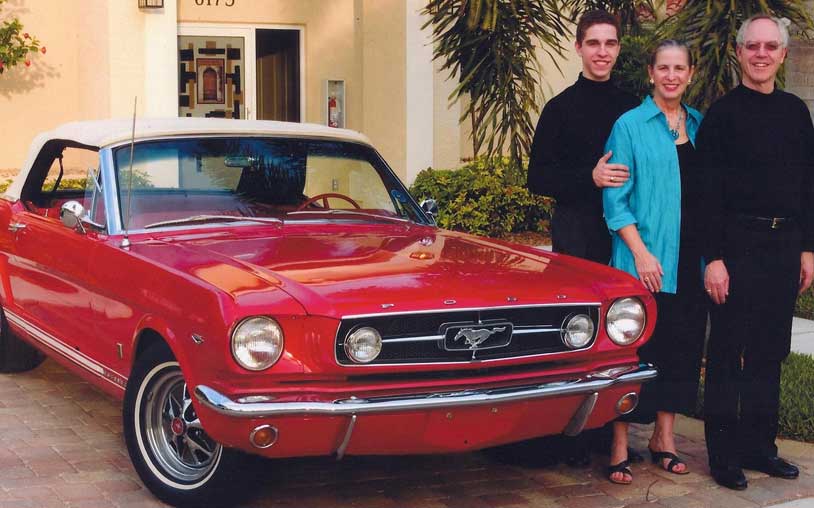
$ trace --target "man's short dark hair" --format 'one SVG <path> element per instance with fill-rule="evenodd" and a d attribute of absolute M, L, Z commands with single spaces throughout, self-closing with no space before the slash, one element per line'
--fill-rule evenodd
<path fill-rule="evenodd" d="M 612 14 L 604 10 L 591 10 L 584 13 L 580 18 L 577 25 L 576 36 L 576 42 L 581 45 L 585 37 L 586 31 L 592 26 L 599 24 L 607 24 L 612 26 L 615 28 L 618 38 L 621 31 L 620 23 L 618 18 Z"/>

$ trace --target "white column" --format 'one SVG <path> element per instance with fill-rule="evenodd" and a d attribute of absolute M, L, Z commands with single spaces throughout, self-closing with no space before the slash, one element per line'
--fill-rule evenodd
<path fill-rule="evenodd" d="M 406 174 L 407 184 L 412 183 L 418 173 L 433 164 L 433 73 L 431 31 L 420 29 L 427 18 L 419 13 L 426 4 L 426 0 L 407 0 L 406 25 Z"/>
<path fill-rule="evenodd" d="M 178 25 L 177 14 L 177 0 L 164 0 L 164 9 L 145 9 L 141 11 L 145 17 L 144 62 L 144 97 L 139 97 L 139 101 L 143 104 L 143 114 L 148 117 L 173 117 L 178 115 L 178 56 L 177 29 Z"/>

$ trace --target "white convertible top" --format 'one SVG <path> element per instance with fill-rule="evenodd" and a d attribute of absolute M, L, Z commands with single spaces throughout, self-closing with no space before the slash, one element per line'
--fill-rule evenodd
<path fill-rule="evenodd" d="M 217 135 L 284 136 L 325 138 L 370 144 L 369 138 L 355 131 L 333 128 L 316 124 L 253 120 L 236 120 L 232 119 L 180 117 L 176 118 L 137 118 L 135 125 L 135 140 L 178 136 Z M 18 174 L 3 196 L 7 200 L 18 201 L 24 183 L 36 158 L 46 143 L 53 140 L 65 140 L 99 149 L 120 143 L 130 141 L 133 134 L 133 118 L 72 122 L 61 125 L 50 131 L 42 133 L 35 137 L 30 147 L 26 161 Z"/>

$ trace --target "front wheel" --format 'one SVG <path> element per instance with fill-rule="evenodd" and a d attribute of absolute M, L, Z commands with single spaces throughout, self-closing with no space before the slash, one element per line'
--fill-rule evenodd
<path fill-rule="evenodd" d="M 210 505 L 214 499 L 223 499 L 235 484 L 231 475 L 237 475 L 237 452 L 226 449 L 208 436 L 202 427 L 192 404 L 190 394 L 178 363 L 165 345 L 152 346 L 139 358 L 127 383 L 123 412 L 124 433 L 129 455 L 140 478 L 152 493 L 163 501 L 176 506 L 197 506 Z"/>

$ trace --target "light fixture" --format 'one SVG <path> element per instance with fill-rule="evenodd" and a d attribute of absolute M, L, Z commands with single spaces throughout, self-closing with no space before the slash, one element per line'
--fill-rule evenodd
<path fill-rule="evenodd" d="M 141 9 L 151 9 L 164 8 L 164 0 L 138 0 L 138 7 Z"/>

